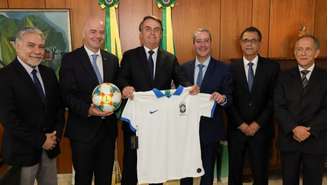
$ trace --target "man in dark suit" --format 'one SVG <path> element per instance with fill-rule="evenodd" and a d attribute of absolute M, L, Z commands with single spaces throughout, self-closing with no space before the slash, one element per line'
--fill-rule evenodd
<path fill-rule="evenodd" d="M 218 142 L 220 139 L 224 139 L 224 131 L 223 112 L 222 108 L 229 106 L 231 103 L 232 92 L 231 87 L 232 83 L 230 71 L 228 66 L 210 56 L 211 50 L 211 43 L 212 39 L 209 30 L 201 28 L 196 31 L 193 36 L 193 46 L 197 58 L 184 64 L 183 63 L 182 67 L 189 81 L 190 82 L 200 87 L 200 92 L 212 94 L 212 98 L 217 102 L 217 104 L 213 118 L 201 117 L 200 124 L 201 155 L 205 173 L 201 178 L 200 185 L 212 185 L 214 177 L 214 166 L 217 153 Z M 181 179 L 180 185 L 192 185 L 193 181 L 192 178 Z"/>
<path fill-rule="evenodd" d="M 105 82 L 116 83 L 116 79 L 119 66 L 117 57 L 100 49 L 104 39 L 104 23 L 102 19 L 93 17 L 87 20 L 83 32 L 83 46 L 63 56 L 62 65 L 60 71 L 60 82 L 63 98 L 69 110 L 68 122 L 65 134 L 70 139 L 72 150 L 72 156 L 73 166 L 75 170 L 75 185 L 90 185 L 94 174 L 95 180 L 95 185 L 106 185 L 111 184 L 112 171 L 113 167 L 115 143 L 117 127 L 116 123 L 117 121 L 115 115 L 110 112 L 102 112 L 95 107 L 92 103 L 91 97 L 93 89 L 101 83 Z"/>
<path fill-rule="evenodd" d="M 147 91 L 156 88 L 161 90 L 166 89 L 170 89 L 172 80 L 173 80 L 176 85 L 190 86 L 191 84 L 185 77 L 175 56 L 159 48 L 159 46 L 162 34 L 162 25 L 161 20 L 153 16 L 145 16 L 139 26 L 140 35 L 139 35 L 142 46 L 125 52 L 121 63 L 121 67 L 118 79 L 118 83 L 125 98 L 132 98 L 135 91 Z M 127 124 L 123 124 L 124 136 L 124 153 L 123 166 L 122 185 L 137 185 L 137 156 L 136 152 L 137 144 L 137 139 L 135 133 L 131 130 Z M 195 92 L 200 89 L 198 89 L 194 86 L 192 91 Z"/>
<path fill-rule="evenodd" d="M 274 85 L 279 72 L 279 64 L 271 61 L 262 57 L 258 53 L 260 48 L 261 34 L 257 28 L 253 27 L 249 27 L 242 32 L 240 38 L 240 43 L 243 54 L 243 58 L 237 61 L 232 63 L 231 68 L 233 83 L 233 103 L 228 112 L 228 137 L 229 159 L 229 185 L 242 185 L 242 175 L 245 155 L 247 150 L 253 175 L 254 185 L 268 185 L 268 163 L 270 142 L 273 131 L 271 120 L 273 109 L 273 103 L 272 101 Z"/>
<path fill-rule="evenodd" d="M 327 117 L 327 85 L 326 72 L 315 65 L 315 59 L 319 54 L 319 43 L 318 39 L 310 35 L 306 35 L 297 39 L 294 50 L 294 54 L 298 64 L 298 67 L 292 69 L 282 73 L 279 78 L 274 95 L 274 101 L 275 115 L 280 127 L 279 137 L 282 160 L 282 176 L 284 185 L 299 185 L 300 171 L 302 168 L 303 180 L 303 185 L 321 185 L 324 165 L 324 159 L 326 155 Z"/>
<path fill-rule="evenodd" d="M 6 163 L 10 165 L 21 167 L 20 185 L 34 185 L 35 178 L 40 185 L 57 185 L 57 179 L 56 156 L 60 153 L 59 148 L 59 144 L 64 123 L 64 113 L 61 101 L 57 79 L 53 70 L 40 64 L 44 56 L 45 38 L 42 32 L 36 28 L 29 27 L 21 30 L 17 34 L 15 45 L 17 56 L 9 65 L 0 70 L 0 122 L 4 125 L 3 145 L 3 156 Z"/>

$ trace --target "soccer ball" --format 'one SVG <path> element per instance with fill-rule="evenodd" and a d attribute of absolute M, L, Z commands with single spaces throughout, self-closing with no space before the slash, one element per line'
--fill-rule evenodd
<path fill-rule="evenodd" d="M 103 83 L 95 87 L 92 94 L 92 101 L 95 106 L 101 111 L 106 111 L 113 112 L 119 108 L 121 103 L 121 93 L 118 87 L 111 83 Z"/>

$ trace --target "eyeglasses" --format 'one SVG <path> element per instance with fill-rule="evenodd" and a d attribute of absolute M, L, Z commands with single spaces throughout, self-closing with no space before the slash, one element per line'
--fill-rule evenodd
<path fill-rule="evenodd" d="M 147 26 L 143 28 L 143 31 L 149 33 L 151 32 L 156 33 L 160 33 L 161 32 L 161 28 L 159 27 L 152 28 L 148 26 Z"/>
<path fill-rule="evenodd" d="M 256 44 L 260 41 L 257 39 L 242 39 L 240 40 L 242 44 L 251 43 L 252 44 Z"/>
<path fill-rule="evenodd" d="M 314 49 L 310 48 L 306 48 L 298 47 L 296 48 L 295 49 L 295 53 L 298 54 L 304 54 L 302 53 L 308 54 L 314 51 Z"/>

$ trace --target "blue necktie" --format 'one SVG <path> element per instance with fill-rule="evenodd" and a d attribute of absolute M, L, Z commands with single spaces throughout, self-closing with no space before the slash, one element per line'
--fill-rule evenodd
<path fill-rule="evenodd" d="M 149 55 L 148 61 L 149 65 L 149 68 L 151 76 L 151 79 L 154 79 L 154 62 L 152 56 L 154 53 L 154 51 L 152 50 L 150 50 L 148 51 Z"/>
<path fill-rule="evenodd" d="M 42 88 L 42 86 L 36 74 L 37 74 L 37 70 L 35 69 L 33 69 L 31 73 L 32 73 L 33 81 L 35 86 L 37 90 L 37 92 L 41 98 L 44 103 L 45 97 L 45 96 L 44 92 Z"/>
<path fill-rule="evenodd" d="M 203 78 L 203 71 L 202 71 L 204 66 L 206 66 L 202 64 L 198 64 L 197 66 L 199 69 L 196 81 L 196 85 L 200 87 L 201 87 L 202 82 Z"/>
<path fill-rule="evenodd" d="M 249 62 L 248 65 L 248 82 L 247 80 L 248 84 L 249 92 L 251 92 L 253 84 L 254 78 L 254 74 L 252 66 L 253 66 L 253 63 Z"/>
<path fill-rule="evenodd" d="M 92 64 L 94 71 L 95 72 L 99 83 L 102 83 L 102 78 L 98 67 L 96 62 L 97 60 L 97 56 L 98 56 L 97 54 L 93 54 L 92 56 L 91 54 L 92 60 Z"/>

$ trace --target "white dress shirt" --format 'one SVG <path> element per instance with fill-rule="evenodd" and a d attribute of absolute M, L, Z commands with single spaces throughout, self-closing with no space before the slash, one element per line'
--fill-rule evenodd
<path fill-rule="evenodd" d="M 244 70 L 245 68 L 246 81 L 248 81 L 248 71 L 249 67 L 248 65 L 250 62 L 254 64 L 253 65 L 252 68 L 254 73 L 254 77 L 255 77 L 258 61 L 258 57 L 259 59 L 258 54 L 254 59 L 250 61 L 248 60 L 244 57 L 243 56 Z"/>

